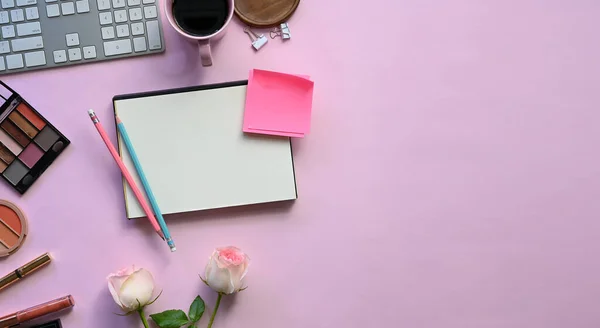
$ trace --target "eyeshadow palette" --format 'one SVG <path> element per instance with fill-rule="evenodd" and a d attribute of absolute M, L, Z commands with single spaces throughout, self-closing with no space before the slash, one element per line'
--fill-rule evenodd
<path fill-rule="evenodd" d="M 35 109 L 17 93 L 0 80 L 0 103 L 4 101 L 0 108 L 0 173 L 3 178 L 20 193 L 24 194 L 71 142 L 51 124 Z"/>
<path fill-rule="evenodd" d="M 49 322 L 45 323 L 31 327 L 32 328 L 62 328 L 62 325 L 60 319 L 59 319 Z"/>
<path fill-rule="evenodd" d="M 28 227 L 26 218 L 22 211 L 14 204 L 4 200 L 0 200 L 0 257 L 5 257 L 11 255 L 19 249 L 25 240 L 28 232 Z"/>

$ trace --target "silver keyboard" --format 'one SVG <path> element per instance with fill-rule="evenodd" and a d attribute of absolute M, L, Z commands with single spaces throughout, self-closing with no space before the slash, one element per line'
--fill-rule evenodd
<path fill-rule="evenodd" d="M 164 41 L 158 0 L 0 0 L 0 75 L 30 70 L 65 66 L 127 57 L 147 55 L 164 51 Z"/>

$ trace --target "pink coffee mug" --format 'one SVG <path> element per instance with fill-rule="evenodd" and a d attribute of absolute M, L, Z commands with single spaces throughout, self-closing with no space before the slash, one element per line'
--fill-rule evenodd
<path fill-rule="evenodd" d="M 234 11 L 234 0 L 228 0 L 228 8 L 229 10 L 227 18 L 223 26 L 217 31 L 210 35 L 200 36 L 190 34 L 181 28 L 176 21 L 173 14 L 173 0 L 164 0 L 165 7 L 165 11 L 167 18 L 171 25 L 178 33 L 187 38 L 198 42 L 201 61 L 203 66 L 212 66 L 211 42 L 221 39 L 225 33 L 228 26 L 232 19 Z"/>

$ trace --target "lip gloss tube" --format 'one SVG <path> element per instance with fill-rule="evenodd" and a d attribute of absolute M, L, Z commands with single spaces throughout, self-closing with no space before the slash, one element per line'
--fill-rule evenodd
<path fill-rule="evenodd" d="M 0 327 L 5 328 L 17 327 L 21 324 L 32 320 L 73 307 L 75 303 L 72 295 L 63 297 L 22 310 L 5 316 L 0 318 Z"/>

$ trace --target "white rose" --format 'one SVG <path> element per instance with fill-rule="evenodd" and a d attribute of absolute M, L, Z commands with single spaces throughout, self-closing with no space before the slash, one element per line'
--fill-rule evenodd
<path fill-rule="evenodd" d="M 150 303 L 154 289 L 154 280 L 150 272 L 142 268 L 136 270 L 135 266 L 130 266 L 132 267 L 125 268 L 116 273 L 112 274 L 107 278 L 109 290 L 115 302 L 126 312 L 137 310 Z"/>
<path fill-rule="evenodd" d="M 231 294 L 240 291 L 243 287 L 243 280 L 247 273 L 250 262 L 249 257 L 239 249 L 232 246 L 215 249 L 209 260 L 205 270 L 205 283 L 218 293 L 227 294 Z"/>

